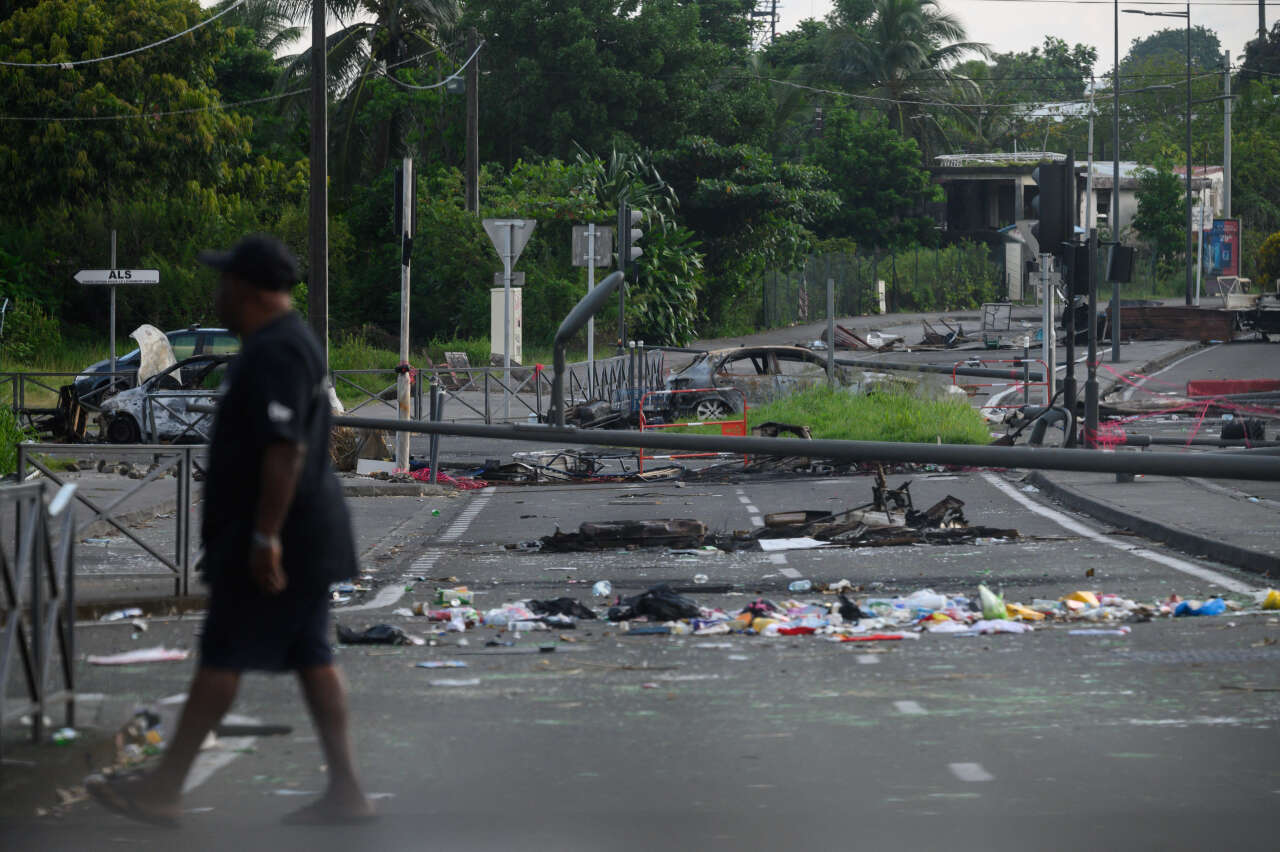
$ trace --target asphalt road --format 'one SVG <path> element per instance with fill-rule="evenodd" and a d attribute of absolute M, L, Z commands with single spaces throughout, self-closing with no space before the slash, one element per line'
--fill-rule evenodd
<path fill-rule="evenodd" d="M 188 795 L 187 827 L 178 835 L 131 825 L 84 802 L 57 818 L 14 817 L 0 834 L 4 848 L 283 849 L 590 849 L 941 846 L 952 849 L 1272 849 L 1280 773 L 1275 731 L 1280 717 L 1280 618 L 1263 614 L 1139 623 L 1127 637 L 1074 636 L 1056 626 L 1025 635 L 836 645 L 821 638 L 627 636 L 599 621 L 562 634 L 528 634 L 514 647 L 486 648 L 487 628 L 421 648 L 340 648 L 339 658 L 351 682 L 355 742 L 369 791 L 381 793 L 382 822 L 364 829 L 286 830 L 276 820 L 323 784 L 322 760 L 290 679 L 252 677 L 235 710 L 244 717 L 293 725 L 293 735 L 232 743 L 206 754 L 226 762 Z M 480 609 L 524 598 L 571 595 L 588 601 L 591 582 L 608 578 L 623 595 L 665 580 L 687 586 L 697 601 L 735 611 L 758 596 L 781 598 L 792 579 L 849 580 L 877 597 L 924 588 L 973 595 L 981 581 L 1022 602 L 1090 587 L 1147 601 L 1174 593 L 1190 598 L 1254 587 L 1251 576 L 1166 551 L 1058 511 L 1020 484 L 986 472 L 911 476 L 918 506 L 952 493 L 964 500 L 970 522 L 1019 529 L 1021 540 L 953 546 L 803 551 L 779 557 L 757 552 L 685 557 L 649 550 L 564 555 L 508 550 L 505 546 L 595 519 L 697 517 L 718 530 L 748 529 L 767 511 L 859 505 L 870 498 L 869 478 L 486 490 L 449 502 L 437 518 L 424 503 L 417 521 L 432 539 L 376 566 L 379 608 L 335 610 L 335 621 L 357 627 L 385 621 L 425 633 L 426 622 L 389 613 L 428 596 L 439 578 L 453 577 L 477 590 Z M 81 690 L 143 703 L 183 692 L 189 662 L 112 669 L 80 666 Z M 134 648 L 127 627 L 101 626 L 78 631 L 88 653 Z M 198 619 L 155 619 L 145 641 L 190 647 Z M 461 660 L 465 670 L 415 669 L 424 660 Z"/>

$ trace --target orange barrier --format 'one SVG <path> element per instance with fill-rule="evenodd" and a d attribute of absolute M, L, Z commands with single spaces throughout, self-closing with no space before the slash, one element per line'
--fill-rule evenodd
<path fill-rule="evenodd" d="M 641 398 L 639 406 L 639 431 L 711 425 L 721 425 L 721 435 L 748 436 L 748 406 L 744 392 L 737 388 L 697 388 L 695 389 L 663 390 L 646 392 Z M 742 406 L 740 418 L 729 420 L 678 422 L 672 423 L 648 424 L 645 415 L 645 403 L 650 396 L 704 393 L 720 394 L 724 392 L 733 392 L 742 397 Z M 729 456 L 733 453 L 690 453 L 659 455 L 645 455 L 642 449 L 638 455 L 638 471 L 643 473 L 645 460 L 663 460 L 693 458 L 712 458 Z M 749 459 L 744 455 L 743 459 L 745 468 Z"/>

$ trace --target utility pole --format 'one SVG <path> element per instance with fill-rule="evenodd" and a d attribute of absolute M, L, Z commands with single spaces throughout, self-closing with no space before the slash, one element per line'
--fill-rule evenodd
<path fill-rule="evenodd" d="M 1258 37 L 1265 40 L 1267 33 L 1265 11 L 1265 0 L 1259 0 L 1258 5 Z"/>
<path fill-rule="evenodd" d="M 465 162 L 465 209 L 478 215 L 479 209 L 478 101 L 479 71 L 479 57 L 476 53 L 479 44 L 477 30 L 473 27 L 468 30 L 466 54 L 472 59 L 466 70 L 466 139 Z"/>
<path fill-rule="evenodd" d="M 1115 0 L 1114 13 L 1114 38 L 1113 105 L 1113 148 L 1112 201 L 1108 224 L 1110 229 L 1113 256 L 1120 244 L 1120 155 L 1119 112 L 1120 108 L 1119 47 L 1118 4 L 1119 0 Z M 1119 363 L 1121 356 L 1120 348 L 1121 334 L 1121 303 L 1119 282 L 1113 281 L 1110 311 L 1111 337 L 1111 363 Z"/>
<path fill-rule="evenodd" d="M 400 361 L 397 379 L 397 388 L 399 419 L 403 421 L 411 419 L 410 408 L 409 344 L 410 328 L 410 266 L 412 251 L 415 194 L 412 157 L 404 157 L 397 184 L 400 192 L 395 201 L 398 213 L 395 219 L 398 227 L 401 250 Z M 396 463 L 399 470 L 409 471 L 410 433 L 401 431 L 396 433 Z"/>
<path fill-rule="evenodd" d="M 1193 303 L 1192 246 L 1192 133 L 1191 120 L 1192 98 L 1191 73 L 1191 4 L 1188 0 L 1186 7 L 1186 113 L 1185 121 L 1186 147 L 1186 194 L 1185 213 L 1186 225 L 1185 304 L 1190 307 Z"/>
<path fill-rule="evenodd" d="M 1231 218 L 1232 164 L 1232 118 L 1231 67 L 1230 50 L 1224 52 L 1224 123 L 1223 194 L 1223 218 Z"/>
<path fill-rule="evenodd" d="M 1097 380 L 1098 346 L 1096 261 L 1097 255 L 1097 228 L 1090 228 L 1088 234 L 1088 297 L 1088 353 L 1087 376 L 1085 388 L 1085 448 L 1096 449 L 1099 412 L 1099 388 Z"/>
<path fill-rule="evenodd" d="M 328 287 L 327 251 L 328 247 L 327 199 L 327 68 L 326 45 L 326 1 L 314 0 L 312 7 L 312 54 L 310 163 L 309 256 L 308 308 L 310 324 L 323 349 L 325 366 L 329 364 Z"/>
<path fill-rule="evenodd" d="M 112 285 L 109 289 L 110 355 L 110 367 L 111 377 L 109 386 L 114 388 L 116 380 L 117 362 L 116 351 L 116 286 Z M 114 271 L 117 267 L 117 231 L 112 228 L 110 242 L 110 269 Z"/>

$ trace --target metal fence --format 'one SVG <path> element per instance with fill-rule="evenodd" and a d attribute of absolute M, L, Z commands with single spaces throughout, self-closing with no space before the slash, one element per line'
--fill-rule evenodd
<path fill-rule="evenodd" d="M 881 313 L 880 282 L 884 282 L 884 308 L 889 312 L 947 310 L 975 308 L 1004 294 L 1004 266 L 992 258 L 988 246 L 977 243 L 964 243 L 935 249 L 917 247 L 899 252 L 843 252 L 809 255 L 797 270 L 767 272 L 761 280 L 761 327 L 771 328 L 826 319 L 826 281 L 834 280 L 837 318 Z"/>
<path fill-rule="evenodd" d="M 37 743 L 45 737 L 44 720 L 55 704 L 64 704 L 66 726 L 75 725 L 74 660 L 74 578 L 75 574 L 74 485 L 64 486 L 52 495 L 45 482 L 0 485 L 0 515 L 5 529 L 0 530 L 0 577 L 4 583 L 0 603 L 0 725 L 29 715 L 32 739 Z M 10 682 L 17 668 L 22 672 L 22 692 L 10 693 Z M 56 659 L 57 671 L 49 672 Z"/>
<path fill-rule="evenodd" d="M 88 516 L 75 526 L 75 535 L 78 541 L 96 524 L 105 524 L 127 538 L 163 568 L 163 572 L 150 571 L 118 572 L 116 576 L 162 577 L 172 575 L 175 596 L 189 594 L 192 559 L 192 479 L 195 472 L 204 470 L 198 457 L 202 457 L 207 448 L 199 445 L 83 445 L 22 443 L 18 445 L 18 473 L 20 482 L 33 470 L 59 486 L 66 484 L 52 463 L 56 459 L 96 459 L 146 463 L 150 468 L 134 485 L 104 507 L 80 491 L 76 492 L 75 499 L 89 510 Z M 175 481 L 174 538 L 172 545 L 148 540 L 130 525 L 126 509 L 130 498 L 167 473 L 172 473 Z"/>

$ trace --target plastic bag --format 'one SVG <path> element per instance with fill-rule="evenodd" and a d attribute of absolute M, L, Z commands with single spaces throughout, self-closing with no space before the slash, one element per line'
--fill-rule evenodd
<path fill-rule="evenodd" d="M 1202 603 L 1193 601 L 1184 601 L 1178 604 L 1174 611 L 1175 617 L 1184 616 L 1215 616 L 1226 612 L 1226 602 L 1221 598 L 1214 598 Z"/>
<path fill-rule="evenodd" d="M 1008 613 L 1002 595 L 997 595 L 984 585 L 979 585 L 979 591 L 983 618 L 989 620 L 1008 619 Z"/>

